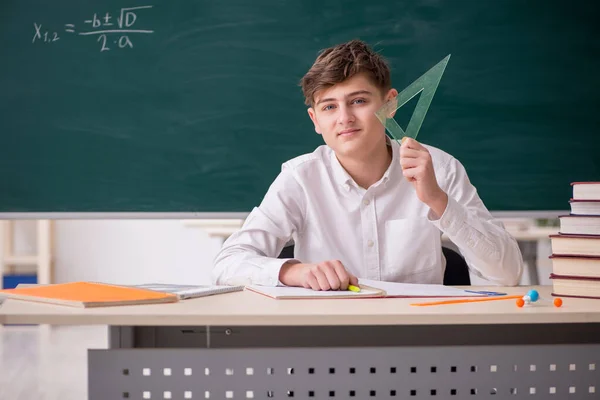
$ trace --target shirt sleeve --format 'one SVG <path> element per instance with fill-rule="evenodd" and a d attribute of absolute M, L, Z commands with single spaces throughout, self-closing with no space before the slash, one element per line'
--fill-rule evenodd
<path fill-rule="evenodd" d="M 512 286 L 518 284 L 523 270 L 523 259 L 517 242 L 505 229 L 502 223 L 491 215 L 478 195 L 476 188 L 472 185 L 463 166 L 458 160 L 451 158 L 445 168 L 440 169 L 439 186 L 448 194 L 448 204 L 442 216 L 436 220 L 436 215 L 430 210 L 428 217 L 430 221 L 449 237 L 452 242 L 457 245 L 464 257 L 471 271 L 483 278 L 500 285 Z"/>
<path fill-rule="evenodd" d="M 259 207 L 254 208 L 245 221 L 241 229 L 226 240 L 214 261 L 212 275 L 214 284 L 231 285 L 241 285 L 252 284 L 268 286 L 282 285 L 278 278 L 280 270 L 284 263 L 294 259 L 281 259 L 277 258 L 283 248 L 297 232 L 302 232 L 305 212 L 305 194 L 290 168 L 284 168 L 270 187 Z"/>

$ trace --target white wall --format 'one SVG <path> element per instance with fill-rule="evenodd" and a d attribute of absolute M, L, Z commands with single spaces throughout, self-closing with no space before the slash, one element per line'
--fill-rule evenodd
<path fill-rule="evenodd" d="M 210 238 L 203 230 L 186 227 L 178 220 L 57 220 L 54 225 L 55 241 L 55 271 L 54 276 L 55 282 L 63 282 L 83 280 L 125 284 L 160 282 L 206 284 L 210 282 L 210 267 L 221 243 L 220 239 Z M 15 251 L 27 253 L 35 250 L 35 223 L 31 221 L 17 221 L 15 231 Z"/>
<path fill-rule="evenodd" d="M 179 220 L 59 220 L 55 221 L 55 271 L 54 276 L 55 282 L 84 281 L 97 281 L 120 284 L 130 284 L 156 282 L 206 284 L 210 283 L 210 272 L 213 260 L 221 245 L 221 239 L 209 237 L 203 229 L 186 226 Z M 17 221 L 15 231 L 15 251 L 20 254 L 25 254 L 35 251 L 36 246 L 35 221 Z M 538 244 L 538 263 L 540 283 L 547 285 L 551 282 L 547 279 L 551 266 L 548 256 L 551 252 L 549 241 Z M 486 280 L 472 276 L 472 285 L 486 285 Z M 520 283 L 529 284 L 529 274 L 525 272 Z"/>

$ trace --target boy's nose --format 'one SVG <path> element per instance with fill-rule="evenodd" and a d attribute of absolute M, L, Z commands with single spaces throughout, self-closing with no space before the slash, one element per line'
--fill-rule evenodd
<path fill-rule="evenodd" d="M 340 111 L 339 115 L 338 122 L 343 125 L 354 121 L 354 116 L 350 109 L 346 107 L 340 107 Z"/>

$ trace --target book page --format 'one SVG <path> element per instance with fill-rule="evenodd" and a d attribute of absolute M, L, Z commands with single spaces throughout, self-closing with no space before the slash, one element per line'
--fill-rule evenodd
<path fill-rule="evenodd" d="M 361 292 L 335 290 L 323 291 L 315 291 L 307 288 L 282 286 L 274 287 L 254 285 L 250 285 L 245 288 L 274 298 L 342 298 L 379 297 L 383 296 L 381 290 L 377 290 L 368 288 L 361 288 Z"/>
<path fill-rule="evenodd" d="M 153 283 L 134 285 L 133 287 L 141 288 L 168 293 L 181 294 L 211 293 L 216 293 L 220 292 L 242 290 L 243 286 L 210 285 L 191 285 L 175 284 Z"/>
<path fill-rule="evenodd" d="M 366 285 L 384 290 L 387 294 L 387 297 L 460 297 L 483 296 L 485 294 L 466 292 L 465 290 L 436 284 L 424 284 L 404 283 L 388 282 L 364 279 L 359 279 L 359 285 Z"/>
<path fill-rule="evenodd" d="M 212 285 L 191 285 L 175 284 L 153 283 L 149 283 L 145 284 L 135 285 L 132 287 L 142 288 L 160 292 L 175 294 L 181 299 L 195 298 L 205 296 L 239 291 L 243 290 L 243 286 Z"/>

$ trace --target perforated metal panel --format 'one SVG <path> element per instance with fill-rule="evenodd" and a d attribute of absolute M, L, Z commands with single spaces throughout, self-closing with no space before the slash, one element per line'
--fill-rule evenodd
<path fill-rule="evenodd" d="M 342 348 L 196 349 L 137 349 L 89 350 L 89 394 L 91 400 L 120 399 L 369 399 L 474 399 L 481 398 L 504 399 L 600 399 L 600 345 L 580 345 L 410 347 Z"/>

